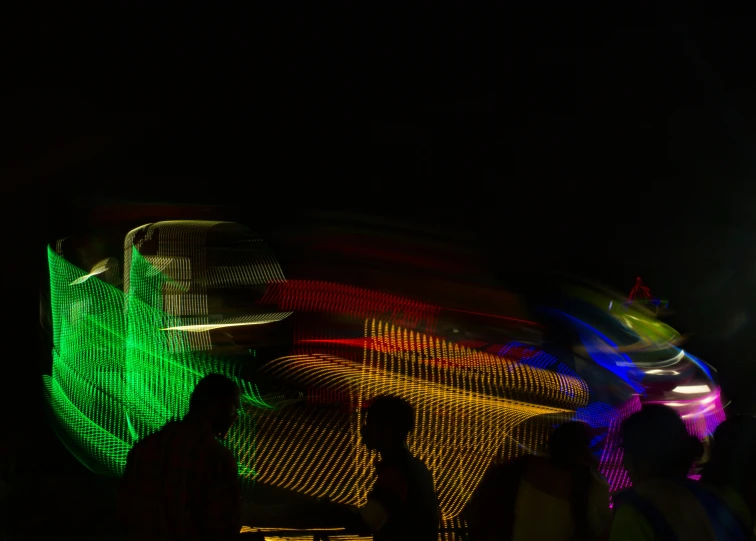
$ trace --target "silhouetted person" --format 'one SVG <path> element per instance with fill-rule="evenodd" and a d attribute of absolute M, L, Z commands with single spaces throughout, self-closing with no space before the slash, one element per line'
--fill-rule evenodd
<path fill-rule="evenodd" d="M 713 541 L 733 541 L 750 539 L 749 529 L 736 511 L 737 502 L 728 501 L 726 496 L 686 477 L 695 461 L 703 455 L 703 446 L 697 438 L 689 435 L 682 420 L 674 409 L 660 405 L 646 405 L 622 424 L 621 434 L 625 466 L 633 487 L 615 496 L 615 516 L 610 537 L 611 541 L 638 540 Z"/>
<path fill-rule="evenodd" d="M 183 420 L 169 422 L 159 431 L 137 442 L 128 454 L 119 500 L 119 513 L 129 532 L 137 539 L 163 539 L 222 540 L 238 536 L 240 531 L 241 499 L 237 462 L 233 455 L 218 439 L 223 439 L 237 418 L 240 404 L 240 389 L 236 384 L 222 375 L 212 374 L 205 377 L 198 383 L 191 396 L 189 410 Z"/>
<path fill-rule="evenodd" d="M 578 422 L 567 422 L 556 428 L 548 441 L 548 456 L 526 455 L 505 464 L 495 465 L 487 472 L 466 509 L 470 541 L 522 541 L 534 539 L 565 540 L 595 540 L 608 538 L 611 518 L 608 484 L 598 471 L 596 461 L 590 452 L 590 436 L 586 425 Z"/>
<path fill-rule="evenodd" d="M 349 531 L 363 535 L 373 534 L 374 541 L 436 541 L 438 537 L 439 516 L 437 499 L 431 474 L 423 462 L 411 454 L 407 445 L 407 439 L 415 424 L 414 408 L 401 397 L 382 395 L 375 398 L 367 410 L 365 423 L 361 430 L 362 440 L 368 449 L 378 451 L 382 459 L 376 463 L 377 480 L 368 495 L 366 504 L 359 508 L 330 504 L 323 511 L 330 519 L 343 526 Z"/>
<path fill-rule="evenodd" d="M 705 466 L 700 481 L 721 491 L 727 495 L 731 501 L 739 498 L 745 507 L 756 532 L 756 524 L 754 520 L 756 513 L 756 418 L 749 416 L 735 416 L 724 421 L 715 430 L 710 461 Z"/>

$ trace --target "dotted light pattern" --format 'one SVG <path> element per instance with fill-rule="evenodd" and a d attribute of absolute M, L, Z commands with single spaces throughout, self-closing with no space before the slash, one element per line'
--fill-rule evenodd
<path fill-rule="evenodd" d="M 617 415 L 617 409 L 609 404 L 602 402 L 594 402 L 585 407 L 577 410 L 574 419 L 575 421 L 584 422 L 593 428 L 604 427 L 608 427 Z"/>
<path fill-rule="evenodd" d="M 381 352 L 391 351 L 399 355 L 427 355 L 423 362 L 429 369 L 407 375 L 422 381 L 438 382 L 454 387 L 466 377 L 481 377 L 479 391 L 516 400 L 560 407 L 575 408 L 588 401 L 589 390 L 585 381 L 575 375 L 568 375 L 533 366 L 516 356 L 506 357 L 472 349 L 457 343 L 449 342 L 391 324 L 380 324 L 381 334 L 368 338 L 347 338 L 305 339 L 298 341 L 294 353 L 303 355 L 324 353 L 361 362 L 363 354 L 355 355 L 355 347 Z M 337 396 L 335 392 L 312 388 L 309 392 L 317 396 Z"/>
<path fill-rule="evenodd" d="M 359 428 L 362 423 L 362 406 L 379 393 L 402 396 L 416 406 L 417 426 L 410 440 L 411 450 L 428 465 L 433 474 L 443 518 L 447 519 L 458 515 L 491 461 L 505 453 L 508 459 L 529 450 L 513 438 L 531 439 L 530 448 L 536 448 L 546 438 L 551 424 L 572 417 L 575 408 L 587 404 L 588 393 L 583 380 L 541 370 L 504 358 L 458 346 L 421 333 L 416 333 L 388 323 L 367 320 L 365 326 L 362 361 L 326 354 L 310 353 L 279 358 L 265 366 L 271 375 L 301 388 L 328 390 L 318 396 L 320 404 L 330 397 L 347 402 L 349 415 L 337 403 L 330 408 L 313 408 L 306 402 L 272 413 L 263 413 L 258 420 L 258 480 L 315 496 L 330 496 L 334 501 L 362 505 L 373 480 L 373 457 L 359 442 Z M 512 400 L 526 388 L 532 402 Z M 522 424 L 539 416 L 548 416 L 550 422 Z M 343 460 L 345 452 L 354 459 Z"/>
<path fill-rule="evenodd" d="M 242 366 L 196 352 L 176 334 L 167 340 L 162 328 L 184 324 L 183 320 L 162 311 L 162 292 L 168 280 L 134 249 L 130 262 L 130 290 L 128 295 L 95 277 L 78 280 L 87 274 L 48 248 L 50 276 L 54 350 L 51 376 L 44 376 L 46 393 L 58 433 L 71 452 L 89 468 L 99 473 L 118 475 L 123 469 L 128 451 L 136 440 L 156 430 L 171 418 L 180 417 L 186 412 L 191 391 L 202 376 L 212 372 L 222 373 L 236 380 L 243 389 L 243 401 L 247 406 L 268 407 L 254 387 L 238 377 Z"/>
<path fill-rule="evenodd" d="M 511 342 L 504 345 L 498 345 L 490 346 L 487 350 L 492 353 L 514 359 L 535 367 L 549 370 L 553 370 L 559 373 L 578 378 L 577 373 L 561 362 L 554 356 L 532 346 L 515 342 Z"/>
<path fill-rule="evenodd" d="M 363 362 L 363 374 L 389 374 L 393 378 L 377 377 L 362 378 L 362 396 L 369 397 L 387 393 L 402 395 L 417 407 L 417 427 L 410 439 L 410 445 L 433 472 L 443 517 L 447 519 L 456 516 L 467 502 L 493 457 L 510 459 L 528 450 L 534 450 L 547 439 L 549 424 L 566 419 L 576 407 L 586 406 L 588 399 L 588 389 L 583 380 L 539 369 L 502 357 L 466 348 L 388 324 L 372 321 L 366 332 L 374 340 L 366 349 L 366 357 Z M 548 423 L 525 423 L 548 413 L 550 418 Z M 401 385 L 394 381 L 399 373 L 414 385 Z M 425 396 L 425 386 L 435 391 Z"/>
<path fill-rule="evenodd" d="M 491 460 L 508 460 L 521 454 L 539 452 L 554 425 L 571 418 L 583 420 L 606 435 L 600 463 L 613 491 L 628 485 L 618 441 L 619 424 L 641 405 L 637 396 L 618 409 L 599 402 L 588 403 L 588 385 L 558 359 L 530 346 L 516 343 L 492 346 L 484 342 L 450 343 L 431 336 L 443 309 L 407 298 L 340 284 L 312 281 L 286 281 L 276 260 L 259 240 L 249 238 L 247 228 L 223 222 L 163 222 L 140 227 L 127 235 L 123 281 L 126 294 L 111 286 L 118 268 L 115 259 L 102 260 L 86 274 L 50 251 L 50 264 L 55 348 L 52 375 L 44 381 L 63 442 L 90 468 L 103 473 L 119 473 L 132 442 L 186 411 L 188 396 L 201 375 L 211 372 L 226 373 L 244 389 L 244 412 L 226 440 L 238 456 L 241 475 L 275 486 L 346 503 L 361 504 L 373 480 L 372 458 L 359 441 L 363 405 L 377 394 L 390 393 L 405 397 L 416 406 L 418 426 L 410 442 L 413 452 L 427 463 L 434 475 L 444 519 L 454 522 Z M 295 312 L 310 312 L 295 318 L 293 352 L 266 365 L 265 370 L 286 387 L 306 390 L 306 398 L 286 401 L 286 392 L 275 398 L 278 407 L 273 410 L 250 384 L 240 379 L 240 365 L 204 354 L 211 347 L 209 329 L 280 321 Z M 211 321 L 208 294 L 214 288 L 244 286 L 266 283 L 266 292 L 259 303 L 267 313 Z M 581 337 L 588 350 L 610 351 L 594 361 L 616 373 L 625 355 L 592 328 L 581 322 Z M 692 434 L 709 434 L 724 416 L 718 396 L 715 401 L 683 416 Z M 356 326 L 353 338 L 343 338 L 351 320 Z M 217 235 L 208 248 L 208 237 L 217 231 L 225 238 L 219 247 Z M 587 347 L 600 338 L 602 348 Z"/>
<path fill-rule="evenodd" d="M 712 436 L 717 426 L 727 418 L 718 392 L 716 398 L 707 407 L 699 407 L 697 411 L 681 415 L 689 432 L 702 440 Z"/>
<path fill-rule="evenodd" d="M 629 486 L 630 482 L 623 464 L 623 451 L 620 444 L 620 430 L 622 422 L 635 412 L 640 411 L 641 405 L 639 396 L 634 396 L 622 406 L 616 409 L 613 415 L 609 415 L 608 432 L 605 444 L 600 461 L 600 468 L 603 474 L 607 479 L 611 492 L 613 493 Z"/>
<path fill-rule="evenodd" d="M 614 493 L 631 485 L 630 480 L 623 466 L 623 452 L 620 439 L 620 430 L 622 422 L 635 412 L 640 411 L 642 404 L 640 397 L 635 396 L 619 408 L 607 410 L 602 413 L 595 411 L 583 418 L 576 417 L 590 423 L 594 422 L 598 419 L 608 420 L 608 431 L 604 448 L 602 452 L 600 466 L 610 485 L 610 491 Z M 704 399 L 705 407 L 700 404 L 701 400 L 690 401 L 690 405 L 683 408 L 677 408 L 689 433 L 703 440 L 712 435 L 715 428 L 726 418 L 718 391 L 708 400 Z M 690 478 L 697 478 L 696 474 L 691 473 Z M 665 403 L 663 402 L 643 402 L 647 403 Z"/>
<path fill-rule="evenodd" d="M 124 253 L 125 268 L 124 291 L 130 291 L 130 267 L 132 263 L 132 250 L 137 249 L 155 267 L 154 272 L 159 272 L 167 278 L 162 295 L 162 309 L 168 314 L 181 317 L 186 324 L 205 325 L 209 324 L 208 289 L 215 288 L 284 282 L 285 278 L 279 265 L 264 243 L 258 239 L 250 237 L 248 229 L 236 223 L 209 221 L 192 221 L 182 220 L 147 224 L 128 233 L 125 240 Z M 182 337 L 179 341 L 190 346 L 192 350 L 208 350 L 213 348 L 209 331 L 192 333 L 190 337 Z M 208 236 L 215 233 L 221 234 L 225 244 L 208 249 Z"/>

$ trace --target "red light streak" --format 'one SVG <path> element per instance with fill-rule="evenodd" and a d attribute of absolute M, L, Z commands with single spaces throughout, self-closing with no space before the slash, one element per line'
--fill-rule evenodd
<path fill-rule="evenodd" d="M 523 323 L 529 325 L 541 327 L 543 326 L 539 323 L 527 320 L 516 318 L 506 316 L 496 315 L 488 313 L 471 311 L 459 309 L 444 308 L 444 310 L 457 312 L 464 313 L 472 315 L 477 315 L 516 322 Z"/>

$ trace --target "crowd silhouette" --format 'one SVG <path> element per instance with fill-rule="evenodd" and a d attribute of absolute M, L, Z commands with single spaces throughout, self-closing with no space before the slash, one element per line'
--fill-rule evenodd
<path fill-rule="evenodd" d="M 724 423 L 715 433 L 712 455 L 699 482 L 688 477 L 692 467 L 704 454 L 704 447 L 698 439 L 688 433 L 680 416 L 670 407 L 653 404 L 645 406 L 622 423 L 621 438 L 624 466 L 632 482 L 632 487 L 614 495 L 612 513 L 607 483 L 590 460 L 588 431 L 578 423 L 566 423 L 555 429 L 549 442 L 548 453 L 545 457 L 526 456 L 506 464 L 495 465 L 489 471 L 468 505 L 469 539 L 473 541 L 544 539 L 554 540 L 667 541 L 729 541 L 754 539 L 754 458 L 754 419 L 750 417 L 735 418 Z"/>
<path fill-rule="evenodd" d="M 469 528 L 457 534 L 470 541 L 578 540 L 731 541 L 756 540 L 756 417 L 733 416 L 717 427 L 699 481 L 689 476 L 704 455 L 703 443 L 689 434 L 682 419 L 672 407 L 647 404 L 624 421 L 620 430 L 624 465 L 633 486 L 610 497 L 609 486 L 590 450 L 591 434 L 586 424 L 569 421 L 554 428 L 544 453 L 524 456 L 490 466 L 463 513 Z M 214 374 L 204 377 L 192 392 L 188 414 L 136 443 L 130 452 L 117 496 L 117 525 L 107 539 L 163 539 L 221 540 L 245 536 L 262 539 L 263 533 L 241 533 L 242 526 L 264 522 L 260 509 L 244 504 L 235 457 L 221 442 L 238 417 L 240 390 L 230 379 Z M 354 507 L 319 501 L 306 508 L 292 508 L 286 522 L 307 528 L 336 527 L 355 535 L 373 536 L 376 541 L 435 540 L 439 535 L 439 509 L 431 474 L 422 461 L 411 454 L 407 442 L 416 422 L 413 405 L 396 396 L 377 396 L 369 403 L 361 433 L 363 445 L 381 455 L 375 464 L 376 479 L 363 507 Z M 13 470 L 4 459 L 0 477 L 2 539 L 22 539 L 10 533 Z"/>
<path fill-rule="evenodd" d="M 136 443 L 129 454 L 120 492 L 118 507 L 124 531 L 129 539 L 184 539 L 221 540 L 239 537 L 243 522 L 254 522 L 253 508 L 243 505 L 235 460 L 221 442 L 236 419 L 241 391 L 235 383 L 221 375 L 211 374 L 201 380 L 191 395 L 189 411 L 183 420 L 169 422 L 159 431 Z M 376 541 L 434 541 L 438 536 L 439 512 L 431 473 L 424 464 L 410 453 L 407 440 L 415 421 L 414 408 L 406 401 L 396 396 L 379 396 L 374 399 L 367 409 L 361 434 L 364 446 L 381 454 L 381 461 L 376 463 L 377 478 L 365 504 L 360 508 L 323 502 L 308 512 L 298 509 L 288 522 L 300 521 L 311 526 L 337 526 L 357 535 L 372 535 Z"/>

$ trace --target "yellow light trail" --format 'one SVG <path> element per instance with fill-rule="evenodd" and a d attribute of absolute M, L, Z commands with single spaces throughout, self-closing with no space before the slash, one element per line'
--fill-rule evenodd
<path fill-rule="evenodd" d="M 260 413 L 257 419 L 257 481 L 317 497 L 326 496 L 337 502 L 359 505 L 363 503 L 373 480 L 373 456 L 361 445 L 359 433 L 363 420 L 362 405 L 377 395 L 392 394 L 406 398 L 416 408 L 416 427 L 409 441 L 411 451 L 426 463 L 433 474 L 443 519 L 458 516 L 493 458 L 505 454 L 509 459 L 523 452 L 518 445 L 507 445 L 508 439 L 525 438 L 525 446 L 536 447 L 547 439 L 550 424 L 571 418 L 575 408 L 584 406 L 589 398 L 585 383 L 577 378 L 558 375 L 507 359 L 457 346 L 429 336 L 373 320 L 365 322 L 365 344 L 362 363 L 322 352 L 282 357 L 267 364 L 264 370 L 277 379 L 301 388 L 322 390 L 346 398 L 348 414 L 337 408 L 312 408 L 304 401 L 276 412 Z M 511 399 L 508 394 L 522 394 L 523 390 L 530 392 L 530 401 Z M 520 425 L 543 416 L 551 422 L 533 422 L 525 429 Z M 458 363 L 470 363 L 471 368 L 465 370 Z"/>

